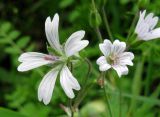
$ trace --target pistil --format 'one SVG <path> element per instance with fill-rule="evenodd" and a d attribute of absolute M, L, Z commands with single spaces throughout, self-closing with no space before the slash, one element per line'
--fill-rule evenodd
<path fill-rule="evenodd" d="M 48 55 L 44 57 L 45 60 L 54 61 L 59 59 L 59 57 L 50 55 Z"/>

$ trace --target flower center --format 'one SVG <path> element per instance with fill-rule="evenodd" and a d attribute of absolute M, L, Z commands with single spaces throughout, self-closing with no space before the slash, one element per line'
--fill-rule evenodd
<path fill-rule="evenodd" d="M 50 55 L 46 55 L 44 58 L 45 60 L 54 61 L 58 60 L 59 58 L 60 57 Z"/>
<path fill-rule="evenodd" d="M 108 63 L 111 65 L 117 64 L 116 63 L 117 57 L 113 54 L 110 55 L 106 58 Z"/>

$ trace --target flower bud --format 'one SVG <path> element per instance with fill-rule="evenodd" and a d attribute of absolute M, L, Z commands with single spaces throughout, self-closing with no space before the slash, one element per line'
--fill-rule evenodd
<path fill-rule="evenodd" d="M 89 20 L 90 22 L 91 27 L 96 27 L 100 26 L 101 22 L 102 22 L 101 17 L 97 10 L 96 11 L 92 12 L 94 11 L 91 11 Z"/>
<path fill-rule="evenodd" d="M 89 21 L 89 22 L 92 28 L 93 27 L 99 27 L 102 21 L 101 17 L 95 5 L 94 0 L 92 0 L 92 4 L 90 12 Z"/>
<path fill-rule="evenodd" d="M 102 89 L 104 85 L 104 79 L 103 78 L 99 78 L 97 81 L 98 84 Z"/>

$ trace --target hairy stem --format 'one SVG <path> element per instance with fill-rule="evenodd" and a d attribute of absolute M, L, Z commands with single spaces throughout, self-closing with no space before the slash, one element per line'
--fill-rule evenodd
<path fill-rule="evenodd" d="M 102 36 L 100 32 L 99 27 L 96 27 L 96 30 L 95 30 L 98 38 L 100 42 L 103 42 Z"/>
<path fill-rule="evenodd" d="M 87 93 L 86 93 L 88 90 L 90 86 L 88 88 L 87 82 L 88 84 L 88 79 L 91 72 L 92 66 L 92 65 L 88 58 L 83 59 L 85 60 L 85 61 L 88 65 L 88 71 L 86 77 L 83 82 L 84 86 L 80 92 L 78 94 L 73 107 L 76 108 L 78 108 L 79 105 Z"/>
<path fill-rule="evenodd" d="M 113 36 L 110 29 L 107 17 L 107 14 L 106 16 L 104 5 L 102 8 L 102 14 L 105 26 L 107 30 L 109 36 L 112 42 L 114 40 L 113 37 Z"/>
<path fill-rule="evenodd" d="M 107 112 L 109 110 L 110 117 L 112 117 L 112 113 L 110 105 L 108 98 L 108 96 L 106 91 L 105 82 L 103 88 L 105 98 L 107 105 L 108 109 Z M 104 81 L 105 79 L 105 73 L 102 73 L 102 77 Z"/>
<path fill-rule="evenodd" d="M 122 109 L 122 96 L 121 83 L 121 79 L 119 79 L 119 104 L 120 102 L 119 111 L 119 117 L 121 117 L 122 113 L 121 107 Z"/>
<path fill-rule="evenodd" d="M 138 17 L 139 9 L 137 7 L 137 11 L 134 17 L 130 27 L 129 30 L 127 37 L 127 43 L 128 41 L 134 34 L 134 32 L 132 32 L 136 24 L 137 19 Z"/>

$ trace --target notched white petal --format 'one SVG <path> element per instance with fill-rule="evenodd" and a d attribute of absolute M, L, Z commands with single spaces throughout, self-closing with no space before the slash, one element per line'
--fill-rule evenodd
<path fill-rule="evenodd" d="M 112 69 L 115 69 L 119 77 L 121 77 L 123 75 L 127 75 L 128 73 L 128 68 L 125 66 L 116 65 L 112 67 L 114 68 Z"/>
<path fill-rule="evenodd" d="M 85 48 L 89 43 L 89 41 L 87 40 L 81 40 L 81 41 L 74 43 L 73 43 L 65 48 L 65 52 L 68 58 L 69 57 L 73 55 Z"/>
<path fill-rule="evenodd" d="M 111 65 L 107 64 L 102 64 L 104 65 L 100 65 L 99 68 L 100 71 L 106 71 L 111 68 Z"/>
<path fill-rule="evenodd" d="M 112 51 L 113 47 L 112 48 L 112 43 L 109 41 L 111 40 L 105 39 L 103 43 L 99 44 L 99 47 L 101 51 L 106 57 L 109 56 Z"/>
<path fill-rule="evenodd" d="M 46 56 L 48 55 L 46 54 L 35 52 L 25 52 L 27 53 L 22 53 L 18 59 L 19 62 L 30 61 L 37 60 L 41 60 Z"/>
<path fill-rule="evenodd" d="M 77 43 L 78 42 L 84 37 L 85 33 L 85 31 L 81 30 L 80 31 L 74 32 L 67 40 L 65 44 L 65 48 L 68 48 L 68 46 L 72 46 L 74 44 L 72 43 Z"/>
<path fill-rule="evenodd" d="M 126 48 L 126 43 L 124 42 L 120 42 L 119 40 L 115 40 L 113 43 L 113 48 L 112 52 L 116 54 L 121 54 L 123 51 L 124 53 L 124 51 Z"/>
<path fill-rule="evenodd" d="M 57 13 L 54 15 L 53 21 L 52 19 L 52 22 L 50 17 L 49 16 L 46 20 L 45 25 L 45 30 L 47 38 L 48 41 L 51 47 L 57 51 L 61 53 L 62 52 L 61 47 L 59 40 L 58 28 L 59 24 L 59 17 Z"/>
<path fill-rule="evenodd" d="M 72 34 L 68 39 L 65 44 L 65 48 L 64 46 L 66 56 L 69 57 L 77 53 L 86 47 L 89 43 L 89 41 L 87 40 L 82 40 L 83 36 L 84 38 L 85 32 L 86 31 L 81 30 L 79 31 L 78 31 Z"/>
<path fill-rule="evenodd" d="M 65 72 L 66 70 L 66 75 L 68 76 L 67 79 L 70 84 L 72 88 L 73 89 L 78 90 L 82 89 L 81 88 L 77 80 L 72 74 L 67 66 L 64 66 Z"/>
<path fill-rule="evenodd" d="M 160 38 L 160 28 L 159 28 L 152 30 L 150 33 L 146 34 L 146 35 L 144 39 L 145 40 L 147 41 L 150 40 L 158 38 Z"/>
<path fill-rule="evenodd" d="M 17 59 L 21 62 L 23 62 L 18 66 L 17 70 L 23 72 L 23 71 L 27 71 L 41 66 L 44 65 L 50 64 L 55 62 L 56 61 L 49 59 L 51 60 L 47 59 L 44 59 L 49 56 L 51 56 L 46 54 L 35 52 L 27 52 L 22 54 L 21 54 L 19 58 Z"/>
<path fill-rule="evenodd" d="M 73 89 L 78 90 L 80 90 L 80 86 L 78 82 L 73 76 L 66 65 L 62 68 L 60 75 L 60 82 L 63 89 L 65 93 L 68 97 L 72 99 L 73 98 L 75 97 L 73 90 Z"/>
<path fill-rule="evenodd" d="M 38 97 L 39 101 L 43 101 L 46 106 L 49 102 L 50 102 L 54 88 L 56 80 L 58 74 L 58 70 L 59 69 L 55 68 L 53 69 L 46 74 L 42 80 L 39 86 L 38 91 Z"/>
<path fill-rule="evenodd" d="M 118 56 L 119 58 L 132 60 L 134 59 L 134 54 L 131 52 L 125 52 L 123 53 Z"/>
<path fill-rule="evenodd" d="M 106 63 L 106 57 L 104 56 L 102 56 L 98 58 L 96 62 L 98 65 L 102 65 Z"/>
<path fill-rule="evenodd" d="M 27 71 L 41 66 L 53 63 L 52 61 L 47 61 L 44 60 L 40 61 L 31 61 L 27 62 L 29 61 L 21 63 L 18 67 L 17 70 L 21 72 Z"/>
<path fill-rule="evenodd" d="M 105 56 L 102 56 L 98 58 L 96 62 L 99 66 L 99 70 L 102 71 L 106 71 L 111 68 L 111 65 L 108 64 Z"/>

